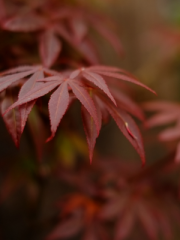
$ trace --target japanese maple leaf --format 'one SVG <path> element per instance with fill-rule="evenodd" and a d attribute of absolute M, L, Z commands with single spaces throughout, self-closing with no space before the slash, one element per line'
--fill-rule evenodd
<path fill-rule="evenodd" d="M 107 109 L 108 111 L 114 119 L 116 123 L 120 129 L 126 137 L 131 143 L 137 151 L 141 157 L 143 164 L 145 163 L 145 160 L 143 144 L 140 132 L 139 132 L 138 128 L 133 120 L 128 114 L 124 112 L 121 106 L 122 101 L 130 105 L 132 110 L 131 103 L 122 96 L 117 97 L 119 103 L 120 101 L 119 107 L 116 107 L 108 101 L 100 93 L 98 103 L 97 105 L 101 106 L 102 111 L 105 111 L 102 109 Z M 105 80 L 104 80 L 103 76 L 106 76 L 119 79 L 137 84 L 146 88 L 154 93 L 153 91 L 141 83 L 135 78 L 127 72 L 121 69 L 113 67 L 103 66 L 94 66 L 87 68 L 82 68 L 71 73 L 70 78 L 76 78 L 80 76 L 85 79 L 93 83 L 101 89 L 102 89 L 105 94 L 111 99 L 113 103 L 116 103 L 114 99 L 107 89 Z M 97 136 L 93 128 L 93 121 L 89 118 L 84 115 L 84 121 L 85 130 L 89 147 L 92 150 L 94 147 Z M 136 116 L 143 118 L 141 111 L 137 111 Z M 98 95 L 97 91 L 94 95 Z M 130 110 L 131 113 L 135 111 Z M 135 109 L 138 110 L 137 106 Z M 98 117 L 101 119 L 101 116 Z M 102 86 L 103 83 L 103 88 Z"/>
<path fill-rule="evenodd" d="M 121 90 L 116 88 L 117 87 L 113 87 L 109 86 L 110 90 L 115 100 L 118 107 L 119 108 L 126 111 L 135 117 L 142 121 L 145 119 L 143 111 L 137 103 Z"/>
<path fill-rule="evenodd" d="M 82 107 L 82 116 L 84 129 L 86 136 L 87 141 L 89 149 L 90 160 L 90 164 L 92 162 L 93 154 L 96 141 L 96 140 L 98 136 L 98 132 L 96 130 L 96 126 L 94 121 L 93 118 L 92 118 L 84 107 Z M 101 123 L 101 119 L 98 118 L 100 125 Z M 99 113 L 98 115 L 99 117 L 100 111 L 97 112 Z"/>
<path fill-rule="evenodd" d="M 102 240 L 107 239 L 109 239 L 106 231 L 96 217 L 99 207 L 97 203 L 89 198 L 83 195 L 78 194 L 73 196 L 66 200 L 66 204 L 64 204 L 63 209 L 62 216 L 67 216 L 65 215 L 71 214 L 71 217 L 59 223 L 55 228 L 49 235 L 46 240 L 53 240 L 60 239 L 62 238 L 67 239 L 76 235 L 81 231 L 83 230 L 82 240 L 98 239 Z"/>
<path fill-rule="evenodd" d="M 16 103 L 17 106 L 20 106 L 21 111 L 22 119 L 21 127 L 23 131 L 27 118 L 34 104 L 36 99 L 46 94 L 57 87 L 56 91 L 52 94 L 49 103 L 49 111 L 51 123 L 51 127 L 52 135 L 48 140 L 55 136 L 54 135 L 60 122 L 68 107 L 69 103 L 69 93 L 68 86 L 70 87 L 73 93 L 86 109 L 92 117 L 95 123 L 97 133 L 99 133 L 99 123 L 96 110 L 93 101 L 90 96 L 87 90 L 81 86 L 73 79 L 68 79 L 59 75 L 46 78 L 44 78 L 42 74 L 42 70 L 40 71 L 38 66 L 29 71 L 28 67 L 23 67 L 22 69 L 18 68 L 16 69 L 10 70 L 11 75 L 6 76 L 7 72 L 3 73 L 4 76 L 0 79 L 2 87 L 0 86 L 2 91 L 20 78 L 25 77 L 34 73 L 34 74 L 22 87 L 19 94 L 19 99 Z M 45 74 L 50 71 L 44 69 Z M 24 71 L 17 74 L 15 71 Z M 15 108 L 15 103 L 14 105 L 11 109 Z M 41 79 L 41 82 L 36 81 Z M 45 81 L 45 83 L 42 82 Z"/>
<path fill-rule="evenodd" d="M 39 32 L 41 31 L 39 39 L 39 52 L 42 62 L 45 67 L 50 67 L 54 64 L 58 57 L 61 51 L 62 47 L 61 38 L 65 39 L 65 40 L 82 54 L 89 62 L 94 63 L 98 62 L 97 56 L 91 44 L 89 44 L 89 40 L 85 39 L 82 35 L 86 35 L 86 30 L 83 34 L 81 29 L 74 25 L 76 24 L 71 24 L 71 31 L 68 31 L 66 24 L 63 24 L 64 18 L 62 19 L 57 18 L 55 22 L 53 17 L 46 18 L 43 16 L 32 11 L 27 14 L 19 14 L 9 18 L 9 19 L 4 20 L 2 25 L 3 29 L 11 31 L 20 32 Z M 72 21 L 73 17 L 73 22 L 77 21 L 74 14 L 74 9 L 68 17 L 67 22 Z M 86 27 L 83 20 L 79 21 L 79 26 L 81 22 Z"/>
<path fill-rule="evenodd" d="M 115 193 L 107 199 L 107 203 L 102 206 L 99 212 L 99 218 L 103 221 L 110 221 L 115 220 L 115 232 L 114 230 L 115 239 L 126 239 L 130 236 L 135 225 L 137 221 L 141 224 L 140 225 L 148 237 L 153 240 L 158 238 L 160 230 L 162 234 L 166 239 L 171 239 L 172 235 L 172 228 L 171 224 L 168 220 L 169 213 L 167 210 L 168 203 L 168 199 L 163 198 L 159 199 L 160 198 L 158 194 L 152 191 L 153 197 L 153 201 L 149 196 L 146 196 L 146 188 L 135 186 L 138 188 L 136 189 L 130 188 L 127 192 L 127 184 L 124 189 L 122 189 L 118 192 Z M 162 199 L 164 199 L 164 204 L 161 203 Z M 147 183 L 152 187 L 151 183 Z M 138 191 L 136 195 L 136 190 Z M 150 189 L 147 191 L 151 191 Z"/>
<path fill-rule="evenodd" d="M 129 181 L 133 175 L 138 173 L 134 168 L 134 164 L 130 164 L 126 162 L 118 161 L 120 159 L 97 159 L 91 170 L 86 166 L 81 166 L 78 172 L 74 173 L 61 169 L 59 174 L 60 178 L 70 185 L 79 189 L 81 193 L 67 196 L 60 200 L 58 206 L 61 210 L 61 220 L 50 234 L 47 239 L 57 239 L 75 237 L 78 233 L 83 231 L 83 237 L 88 239 L 92 237 L 99 239 L 109 239 L 106 232 L 109 222 L 114 222 L 115 226 L 110 225 L 114 236 L 113 239 L 128 239 L 132 234 L 138 222 L 140 237 L 143 231 L 150 240 L 159 239 L 159 232 L 163 238 L 168 240 L 172 239 L 173 233 L 173 222 L 171 222 L 171 216 L 175 220 L 180 211 L 179 207 L 175 207 L 175 202 L 179 201 L 177 193 L 178 189 L 173 188 L 174 183 L 169 187 L 170 182 L 166 183 L 162 178 L 159 174 L 152 175 L 148 179 L 146 175 L 139 181 Z M 106 177 L 111 171 L 112 178 Z M 96 180 L 91 177 L 97 175 Z M 176 217 L 171 213 L 175 211 Z M 104 223 L 107 223 L 106 227 L 104 227 Z M 66 231 L 69 226 L 70 231 Z M 119 178 L 122 180 L 120 185 Z M 148 169 L 142 169 L 143 172 Z M 91 191 L 88 190 L 90 186 Z M 171 201 L 168 200 L 172 197 Z"/>
<path fill-rule="evenodd" d="M 61 41 L 58 38 L 53 30 L 54 29 L 46 29 L 41 35 L 39 41 L 39 51 L 43 64 L 45 67 L 49 67 L 52 66 L 57 59 L 61 51 L 62 47 Z"/>
<path fill-rule="evenodd" d="M 96 49 L 92 40 L 88 33 L 91 26 L 97 30 L 104 38 L 108 40 L 118 53 L 122 53 L 122 47 L 118 36 L 106 27 L 101 22 L 102 17 L 95 15 L 90 14 L 87 10 L 77 7 L 77 8 L 59 4 L 57 8 L 53 7 L 51 4 L 45 3 L 43 6 L 42 4 L 35 6 L 26 6 L 30 8 L 27 14 L 22 11 L 21 10 L 18 14 L 16 10 L 14 15 L 9 17 L 7 16 L 2 22 L 2 28 L 9 31 L 16 32 L 40 32 L 39 43 L 39 51 L 41 59 L 45 67 L 51 67 L 56 61 L 60 53 L 62 48 L 62 44 L 61 39 L 63 39 L 76 49 L 84 58 L 87 61 L 92 64 L 95 64 L 99 62 L 99 59 L 97 54 Z M 41 13 L 39 12 L 39 8 L 41 9 Z"/>
<path fill-rule="evenodd" d="M 140 156 L 142 161 L 143 166 L 145 163 L 145 155 L 144 151 L 143 142 L 140 132 L 135 122 L 131 117 L 129 114 L 128 114 L 123 110 L 119 108 L 115 107 L 109 102 L 100 94 L 99 95 L 98 101 L 101 101 L 101 106 L 102 104 L 103 108 L 106 108 L 109 113 L 112 117 L 116 123 L 120 130 L 129 141 L 136 150 Z M 105 103 L 105 104 L 103 103 L 104 101 Z"/>
<path fill-rule="evenodd" d="M 150 102 L 143 105 L 146 111 L 158 112 L 156 113 L 146 121 L 146 126 L 148 127 L 152 127 L 165 125 L 174 123 L 174 126 L 170 126 L 168 127 L 159 134 L 159 139 L 162 141 L 172 141 L 174 140 L 179 141 L 180 139 L 180 115 L 179 110 L 180 112 L 180 107 L 179 103 L 166 102 L 160 101 L 156 101 L 154 102 Z M 180 163 L 180 142 L 178 142 L 176 156 L 175 155 L 175 160 Z"/>
<path fill-rule="evenodd" d="M 152 43 L 155 47 L 158 47 L 158 52 L 160 59 L 161 62 L 165 62 L 171 60 L 175 56 L 178 51 L 179 53 L 180 45 L 179 43 L 180 39 L 180 33 L 179 28 L 174 26 L 172 27 L 160 25 L 161 26 L 157 26 L 151 30 L 147 37 L 151 44 L 150 44 L 152 47 Z"/>
<path fill-rule="evenodd" d="M 20 97 L 18 101 L 14 104 L 11 107 L 11 109 L 15 107 L 31 101 L 40 97 L 46 94 L 54 89 L 59 86 L 56 90 L 52 95 L 49 102 L 49 110 L 51 122 L 52 137 L 53 137 L 55 133 L 60 121 L 67 109 L 69 101 L 69 96 L 68 85 L 72 90 L 73 92 L 76 97 L 82 104 L 87 110 L 93 118 L 96 124 L 97 130 L 99 133 L 99 124 L 97 119 L 97 115 L 93 101 L 90 96 L 86 89 L 85 89 L 72 79 L 62 78 L 64 77 L 53 76 L 55 77 L 49 77 L 45 79 L 40 79 L 47 82 L 42 85 L 38 86 L 36 86 L 26 94 L 24 96 Z"/>
<path fill-rule="evenodd" d="M 120 105 L 116 107 L 116 102 L 107 85 L 102 73 L 102 69 L 104 69 L 104 74 L 109 76 L 138 84 L 152 91 L 152 90 L 141 83 L 123 70 L 117 68 L 101 66 L 95 66 L 90 68 L 84 68 L 71 72 L 62 72 L 61 74 L 55 71 L 49 70 L 45 68 L 40 68 L 44 73 L 52 76 L 40 79 L 41 77 L 37 75 L 33 80 L 28 80 L 27 84 L 35 80 L 42 83 L 32 87 L 22 95 L 20 90 L 20 92 L 18 101 L 5 111 L 7 112 L 17 106 L 20 106 L 24 112 L 24 104 L 30 103 L 30 107 L 26 111 L 24 123 L 25 123 L 28 115 L 34 103 L 33 101 L 55 89 L 56 89 L 51 96 L 49 103 L 49 112 L 51 124 L 51 129 L 52 135 L 47 141 L 51 140 L 54 136 L 58 126 L 69 105 L 69 91 L 71 90 L 75 97 L 80 101 L 83 106 L 82 110 L 83 122 L 89 148 L 90 156 L 90 161 L 92 161 L 94 146 L 99 133 L 102 117 L 105 111 L 109 112 L 116 122 L 119 128 L 135 148 L 140 155 L 144 164 L 145 160 L 142 140 L 138 129 L 132 118 L 122 109 Z M 9 75 L 0 77 L 0 84 L 2 81 L 2 90 L 20 78 L 25 77 L 36 72 L 40 71 L 38 66 L 28 70 L 28 67 L 24 67 L 11 70 L 2 74 L 12 73 Z M 118 102 L 127 102 L 127 106 L 132 104 L 121 96 Z M 13 73 L 21 70 L 24 72 Z M 97 99 L 93 96 L 99 97 Z M 138 117 L 140 113 L 137 112 Z"/>
<path fill-rule="evenodd" d="M 6 93 L 4 98 L 1 101 L 1 113 L 5 112 L 10 105 L 17 100 L 17 95 L 9 91 L 8 89 L 13 89 L 12 85 L 18 83 L 18 81 L 29 76 L 31 76 L 30 78 L 25 81 L 19 93 L 19 98 L 23 97 L 27 92 L 31 90 L 35 87 L 40 86 L 44 83 L 40 82 L 37 82 L 38 79 L 43 79 L 44 77 L 44 73 L 49 74 L 49 71 L 38 66 L 33 67 L 31 66 L 21 66 L 23 67 L 18 67 L 1 73 L 0 82 L 0 92 L 2 92 L 7 89 L 7 93 Z M 23 132 L 28 116 L 32 109 L 36 101 L 36 99 L 32 99 L 34 100 L 26 102 L 24 104 L 12 110 L 7 114 L 2 116 L 4 117 L 3 118 L 7 127 L 7 128 L 11 135 L 17 147 L 19 144 L 20 138 Z M 15 118 L 13 117 L 16 116 Z"/>

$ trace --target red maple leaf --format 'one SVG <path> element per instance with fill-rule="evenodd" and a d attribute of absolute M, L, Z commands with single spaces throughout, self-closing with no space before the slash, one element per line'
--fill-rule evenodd
<path fill-rule="evenodd" d="M 160 101 L 156 101 L 152 102 L 146 103 L 143 105 L 146 111 L 158 112 L 156 114 L 149 118 L 146 122 L 146 126 L 148 127 L 152 127 L 166 125 L 174 123 L 176 125 L 170 126 L 168 127 L 159 134 L 159 139 L 162 141 L 179 141 L 180 139 L 180 115 L 179 110 L 180 112 L 180 107 L 179 103 L 166 102 Z M 178 162 L 180 161 L 180 142 L 178 142 L 176 155 L 175 157 L 175 161 Z"/>
<path fill-rule="evenodd" d="M 21 116 L 22 115 L 21 125 L 22 133 L 28 116 L 35 102 L 35 100 L 54 90 L 55 90 L 50 99 L 49 104 L 49 113 L 51 124 L 51 129 L 52 135 L 47 141 L 51 140 L 54 136 L 58 126 L 69 105 L 69 96 L 70 92 L 80 101 L 83 107 L 82 110 L 84 127 L 89 148 L 90 160 L 91 162 L 96 139 L 98 137 L 101 126 L 103 112 L 108 111 L 109 113 L 114 119 L 120 129 L 138 152 L 144 164 L 145 160 L 143 144 L 139 130 L 132 118 L 123 110 L 126 108 L 116 104 L 116 101 L 109 89 L 108 85 L 102 75 L 103 75 L 120 79 L 137 84 L 144 87 L 153 92 L 153 91 L 141 83 L 131 75 L 120 69 L 111 67 L 101 66 L 96 66 L 89 68 L 82 68 L 78 70 L 58 73 L 60 72 L 37 66 L 33 67 L 26 67 L 16 68 L 3 73 L 0 79 L 0 91 L 2 91 L 18 80 L 33 74 L 31 78 L 27 80 L 25 84 L 21 88 L 18 99 L 14 104 L 5 111 L 5 113 L 20 105 Z M 118 103 L 123 101 L 128 106 L 134 106 L 128 98 L 122 97 L 118 98 Z M 138 110 L 136 115 L 142 117 L 141 112 Z M 44 77 L 44 75 L 48 75 L 50 77 Z M 101 72 L 103 68 L 105 72 Z M 132 112 L 134 111 L 130 110 L 128 111 Z"/>

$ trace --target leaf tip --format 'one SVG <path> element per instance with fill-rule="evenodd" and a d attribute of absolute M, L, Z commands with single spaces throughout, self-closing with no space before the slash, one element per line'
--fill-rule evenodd
<path fill-rule="evenodd" d="M 145 159 L 143 157 L 141 167 L 144 168 L 145 167 L 145 163 L 146 163 Z"/>
<path fill-rule="evenodd" d="M 156 92 L 156 91 L 153 90 L 153 92 L 157 97 L 158 95 Z"/>
<path fill-rule="evenodd" d="M 51 141 L 54 137 L 54 134 L 53 134 L 48 138 L 47 138 L 45 142 L 47 143 Z"/>
<path fill-rule="evenodd" d="M 92 165 L 92 160 L 93 160 L 93 151 L 94 149 L 91 149 L 89 148 L 89 161 L 90 161 L 90 165 Z M 89 147 L 89 146 L 88 146 Z"/>
<path fill-rule="evenodd" d="M 19 150 L 20 146 L 20 140 L 18 140 L 14 142 L 17 149 Z"/>

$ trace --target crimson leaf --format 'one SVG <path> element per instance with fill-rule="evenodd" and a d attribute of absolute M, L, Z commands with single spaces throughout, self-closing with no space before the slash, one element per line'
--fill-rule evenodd
<path fill-rule="evenodd" d="M 93 118 L 92 118 L 84 107 L 82 107 L 82 115 L 84 130 L 86 135 L 89 151 L 90 164 L 91 163 L 92 163 L 93 154 L 96 141 L 96 139 L 98 136 L 95 124 Z"/>
<path fill-rule="evenodd" d="M 5 115 L 4 114 L 3 119 L 10 134 L 11 135 L 14 142 L 17 148 L 19 145 L 21 134 L 21 115 L 18 106 L 10 111 Z M 2 113 L 10 106 L 15 102 L 16 98 L 12 92 L 13 91 L 7 91 L 6 95 L 1 103 L 1 111 Z"/>
<path fill-rule="evenodd" d="M 16 107 L 17 106 L 24 104 L 40 97 L 48 93 L 59 85 L 62 81 L 63 80 L 58 80 L 60 81 L 52 81 L 45 83 L 42 85 L 38 85 L 36 86 L 26 94 L 19 99 L 9 108 L 3 113 L 5 114 L 10 110 Z"/>
<path fill-rule="evenodd" d="M 96 109 L 94 105 L 94 103 L 88 92 L 82 87 L 77 84 L 76 82 L 72 81 L 68 81 L 68 83 L 72 89 L 72 90 L 75 95 L 79 100 L 81 103 L 87 110 L 92 117 L 95 123 L 97 131 L 97 134 L 99 134 L 99 123 Z"/>
<path fill-rule="evenodd" d="M 104 80 L 101 76 L 95 73 L 89 72 L 91 71 L 83 71 L 82 74 L 82 76 L 96 85 L 105 92 L 105 93 L 112 101 L 116 106 L 116 100 L 115 102 L 114 98 L 110 92 L 105 81 Z"/>
<path fill-rule="evenodd" d="M 51 123 L 51 130 L 52 134 L 50 138 L 47 141 L 51 140 L 54 136 L 58 126 L 60 122 L 68 107 L 69 101 L 69 96 L 67 82 L 63 82 L 60 86 L 51 96 L 49 103 L 49 112 Z"/>
<path fill-rule="evenodd" d="M 119 128 L 125 136 L 130 142 L 136 150 L 137 151 L 141 158 L 143 166 L 145 163 L 145 156 L 142 138 L 138 128 L 136 124 L 132 118 L 127 113 L 122 110 L 117 108 L 105 100 L 106 106 L 106 107 L 111 115 L 115 121 Z"/>
<path fill-rule="evenodd" d="M 44 77 L 44 75 L 42 71 L 37 71 L 39 72 L 34 73 L 23 85 L 19 93 L 19 99 L 25 95 L 36 86 L 39 86 L 43 84 L 41 83 L 36 82 L 37 80 L 38 79 L 43 79 Z M 20 106 L 19 105 L 19 109 L 21 117 L 21 133 L 23 132 L 28 116 L 32 109 L 35 103 L 35 100 L 28 102 Z"/>
<path fill-rule="evenodd" d="M 18 73 L 6 76 L 0 77 L 0 92 L 7 88 L 9 86 L 16 81 L 34 73 L 37 71 L 37 68 L 32 69 L 34 70 L 27 71 L 20 73 Z"/>

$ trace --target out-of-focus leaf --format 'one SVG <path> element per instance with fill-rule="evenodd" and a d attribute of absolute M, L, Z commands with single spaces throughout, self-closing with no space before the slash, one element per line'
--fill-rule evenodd
<path fill-rule="evenodd" d="M 123 52 L 123 50 L 120 40 L 116 34 L 107 27 L 105 27 L 105 25 L 100 22 L 100 19 L 92 17 L 89 18 L 89 19 L 91 23 L 94 28 L 95 29 L 96 29 L 99 34 L 100 34 L 110 43 L 117 53 L 121 55 Z"/>
<path fill-rule="evenodd" d="M 67 220 L 66 220 L 58 225 L 46 239 L 47 240 L 53 240 L 65 238 L 65 239 L 73 236 L 77 234 L 81 229 L 83 225 L 82 219 L 81 218 L 73 217 Z"/>
<path fill-rule="evenodd" d="M 161 125 L 174 123 L 176 124 L 172 127 L 167 127 L 167 129 L 161 131 L 159 135 L 159 139 L 162 141 L 169 141 L 180 140 L 180 115 L 179 111 L 180 109 L 180 105 L 177 103 L 168 102 L 160 101 L 156 101 L 152 102 L 148 102 L 143 104 L 143 107 L 148 111 L 159 112 L 152 116 L 146 121 L 146 125 L 149 127 L 161 126 Z M 179 144 L 178 142 L 177 149 L 175 160 L 177 162 L 179 162 L 180 157 L 179 156 Z"/>
<path fill-rule="evenodd" d="M 103 206 L 102 206 L 98 215 L 99 218 L 103 220 L 111 220 L 115 218 L 122 213 L 126 205 L 127 201 L 127 196 L 125 195 L 119 195 L 121 196 L 116 196 L 108 202 Z"/>
<path fill-rule="evenodd" d="M 46 18 L 43 17 L 33 12 L 30 12 L 30 13 L 19 15 L 12 17 L 6 20 L 2 23 L 2 27 L 6 30 L 18 32 L 22 31 L 23 32 L 27 32 L 36 31 L 41 29 L 46 26 L 47 22 Z"/>
<path fill-rule="evenodd" d="M 164 238 L 165 239 L 169 240 L 173 239 L 172 227 L 170 223 L 169 216 L 165 215 L 167 214 L 163 212 L 165 211 L 160 210 L 156 208 L 155 211 L 156 217 L 160 228 L 162 233 L 162 235 Z"/>
<path fill-rule="evenodd" d="M 132 118 L 125 112 L 122 110 L 118 109 L 113 106 L 109 106 L 108 102 L 107 104 L 106 102 L 106 106 L 109 112 L 124 135 L 129 141 L 136 150 L 140 156 L 142 161 L 143 166 L 145 163 L 145 156 L 142 138 L 139 130 L 136 124 Z"/>
<path fill-rule="evenodd" d="M 172 127 L 162 131 L 159 135 L 159 139 L 163 141 L 169 141 L 176 140 L 180 139 L 180 131 L 179 133 L 180 125 L 179 127 L 175 126 L 176 127 Z"/>
<path fill-rule="evenodd" d="M 137 215 L 143 226 L 146 232 L 150 239 L 155 240 L 159 239 L 158 238 L 157 226 L 157 222 L 156 222 L 152 212 L 148 207 L 147 204 L 146 204 L 141 201 L 142 202 L 137 203 L 136 205 L 136 209 Z"/>
<path fill-rule="evenodd" d="M 95 53 L 95 51 L 90 40 L 84 39 L 83 40 L 80 44 L 75 41 L 71 35 L 63 25 L 57 25 L 55 28 L 56 33 L 61 37 L 64 39 L 71 45 L 79 52 L 80 52 L 85 59 L 92 64 L 96 64 L 98 61 L 97 57 Z"/>
<path fill-rule="evenodd" d="M 161 112 L 163 113 L 159 113 L 150 118 L 146 121 L 146 126 L 149 127 L 160 126 L 166 124 L 168 124 L 175 121 L 179 116 L 180 114 L 178 112 L 174 112 L 170 114 L 169 112 L 167 113 Z"/>
<path fill-rule="evenodd" d="M 40 37 L 39 48 L 41 58 L 44 66 L 46 67 L 50 67 L 54 64 L 58 57 L 62 47 L 61 44 L 60 40 L 57 38 L 54 32 L 55 31 L 50 30 L 46 30 Z"/>
<path fill-rule="evenodd" d="M 128 112 L 136 117 L 141 120 L 144 120 L 144 116 L 143 112 L 139 106 L 129 97 L 121 91 L 116 89 L 111 89 L 111 91 L 114 97 L 119 108 L 120 108 Z"/>
<path fill-rule="evenodd" d="M 74 37 L 76 42 L 78 43 L 82 43 L 81 42 L 86 35 L 88 31 L 87 26 L 81 19 L 70 19 L 69 22 L 70 27 L 72 32 L 73 32 L 73 37 Z"/>
<path fill-rule="evenodd" d="M 95 44 L 93 42 L 90 38 L 85 38 L 81 43 L 81 44 L 76 45 L 76 48 L 84 57 L 90 64 L 95 64 L 99 63 L 99 58 L 98 54 L 96 50 Z"/>
<path fill-rule="evenodd" d="M 120 216 L 118 222 L 116 224 L 115 236 L 115 240 L 119 240 L 126 239 L 131 232 L 132 230 L 133 225 L 135 221 L 135 217 L 133 209 L 130 206 L 129 209 L 124 210 L 123 214 L 121 215 Z"/>

